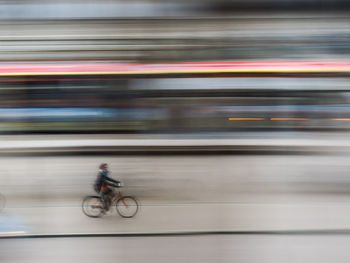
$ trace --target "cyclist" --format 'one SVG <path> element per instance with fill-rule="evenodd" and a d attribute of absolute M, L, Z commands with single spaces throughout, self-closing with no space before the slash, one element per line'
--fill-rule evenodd
<path fill-rule="evenodd" d="M 107 163 L 101 163 L 99 167 L 99 171 L 94 186 L 94 190 L 101 196 L 104 201 L 106 206 L 106 210 L 108 211 L 112 200 L 111 200 L 113 196 L 113 189 L 109 187 L 121 187 L 121 182 L 113 179 L 108 176 L 110 172 L 109 172 Z"/>

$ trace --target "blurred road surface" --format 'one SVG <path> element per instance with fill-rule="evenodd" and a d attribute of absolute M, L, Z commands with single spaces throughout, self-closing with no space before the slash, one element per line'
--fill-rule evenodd
<path fill-rule="evenodd" d="M 316 235 L 297 235 L 216 235 L 212 236 L 187 236 L 165 237 L 135 237 L 79 238 L 0 240 L 0 261 L 8 263 L 15 262 L 49 262 L 53 263 L 60 262 L 98 262 L 102 260 L 107 263 L 119 261 L 131 263 L 138 262 L 213 262 L 278 263 L 282 262 L 289 263 L 307 262 L 312 263 L 347 262 L 350 256 L 350 236 L 336 235 L 328 235 L 324 236 Z"/>
<path fill-rule="evenodd" d="M 103 154 L 83 155 L 70 154 L 12 155 L 3 154 L 0 160 L 0 192 L 7 197 L 7 204 L 0 216 L 0 236 L 19 235 L 141 233 L 163 233 L 203 231 L 246 231 L 323 230 L 336 231 L 331 234 L 315 234 L 236 235 L 99 237 L 49 238 L 0 239 L 0 262 L 94 262 L 98 260 L 113 262 L 120 260 L 127 262 L 180 262 L 301 262 L 330 262 L 335 259 L 345 263 L 349 257 L 350 245 L 350 165 L 348 152 L 324 151 L 320 154 L 301 151 L 297 154 L 262 154 L 206 155 L 120 155 Z M 102 162 L 109 162 L 113 178 L 120 179 L 125 184 L 124 193 L 135 195 L 141 203 L 141 209 L 134 219 L 122 219 L 114 211 L 99 219 L 88 218 L 81 212 L 81 201 L 84 196 L 93 193 L 92 187 L 97 171 L 97 165 Z M 297 139 L 318 140 L 325 143 L 348 142 L 347 135 L 316 134 L 300 133 Z M 282 141 L 293 136 L 281 133 L 275 139 Z M 246 133 L 241 138 L 248 141 L 253 137 Z M 274 141 L 271 134 L 260 137 Z M 57 136 L 56 140 L 71 138 Z M 44 136 L 38 140 L 53 139 Z"/>
<path fill-rule="evenodd" d="M 143 205 L 137 215 L 131 219 L 120 218 L 114 210 L 102 218 L 96 219 L 87 217 L 82 213 L 79 202 L 76 206 L 66 207 L 55 206 L 43 207 L 8 208 L 5 213 L 0 215 L 2 226 L 0 236 L 17 235 L 49 235 L 74 234 L 155 233 L 196 232 L 249 231 L 294 231 L 309 230 L 316 231 L 320 230 L 333 231 L 350 231 L 350 204 L 333 203 L 316 204 L 215 204 Z"/>
<path fill-rule="evenodd" d="M 234 230 L 342 229 L 350 229 L 350 191 L 349 158 L 348 154 L 336 155 L 329 154 L 315 155 L 272 155 L 232 155 L 122 156 L 23 156 L 1 157 L 0 162 L 1 191 L 7 198 L 7 205 L 2 216 L 14 216 L 19 224 L 17 230 L 12 227 L 7 231 L 26 231 L 26 233 L 86 233 L 143 232 Z M 109 162 L 112 172 L 111 176 L 124 182 L 123 193 L 135 195 L 140 201 L 142 206 L 137 218 L 123 219 L 115 214 L 108 215 L 101 219 L 87 218 L 81 211 L 81 201 L 84 196 L 93 193 L 92 187 L 97 171 L 97 165 L 102 162 Z"/>

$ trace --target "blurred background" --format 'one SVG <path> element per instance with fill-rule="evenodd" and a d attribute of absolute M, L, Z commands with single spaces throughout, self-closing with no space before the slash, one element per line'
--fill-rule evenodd
<path fill-rule="evenodd" d="M 127 1 L 121 0 L 40 0 L 0 0 L 0 206 L 0 262 L 31 262 L 73 260 L 80 262 L 92 262 L 104 255 L 107 262 L 114 262 L 117 257 L 129 262 L 162 260 L 196 262 L 231 262 L 235 260 L 246 262 L 329 262 L 336 255 L 349 259 L 350 205 L 350 17 L 350 2 L 345 0 L 162 0 Z M 141 204 L 140 211 L 134 219 L 122 219 L 112 212 L 99 220 L 88 218 L 81 212 L 81 202 L 84 196 L 94 193 L 92 187 L 101 162 L 109 163 L 112 177 L 125 183 L 123 192 L 137 197 Z M 136 236 L 141 234 L 180 233 L 210 233 L 218 235 L 190 236 Z M 106 237 L 120 233 L 137 235 L 126 237 Z M 37 239 L 8 239 L 29 236 L 41 236 Z M 50 235 L 62 236 L 60 239 L 43 239 Z M 236 233 L 224 237 L 218 233 Z M 192 247 L 183 244 L 189 243 L 198 244 Z M 81 235 L 72 241 L 71 236 Z M 64 256 L 56 251 L 66 251 Z"/>

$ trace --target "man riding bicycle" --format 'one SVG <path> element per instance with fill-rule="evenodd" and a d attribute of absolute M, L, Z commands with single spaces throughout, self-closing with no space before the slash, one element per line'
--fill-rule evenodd
<path fill-rule="evenodd" d="M 108 211 L 110 206 L 112 197 L 113 197 L 113 189 L 108 186 L 115 187 L 121 187 L 121 182 L 113 179 L 108 176 L 109 175 L 108 164 L 106 163 L 102 163 L 99 167 L 99 171 L 94 185 L 94 189 L 97 193 L 101 195 L 104 201 L 106 206 L 106 210 Z"/>
<path fill-rule="evenodd" d="M 131 196 L 124 196 L 121 191 L 114 191 L 113 187 L 119 188 L 124 186 L 120 182 L 109 177 L 108 163 L 102 163 L 99 167 L 99 171 L 96 180 L 94 184 L 94 190 L 100 195 L 89 195 L 84 198 L 82 204 L 82 209 L 85 215 L 90 217 L 97 218 L 105 215 L 107 211 L 109 211 L 111 206 L 113 205 L 120 216 L 124 218 L 133 218 L 138 211 L 139 205 L 135 197 Z"/>

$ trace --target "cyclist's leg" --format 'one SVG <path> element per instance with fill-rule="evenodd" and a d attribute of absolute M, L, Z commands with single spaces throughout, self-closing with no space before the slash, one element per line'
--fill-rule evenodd
<path fill-rule="evenodd" d="M 108 187 L 106 187 L 103 192 L 103 197 L 106 207 L 106 211 L 108 211 L 111 205 L 112 198 L 113 194 L 113 190 Z"/>

